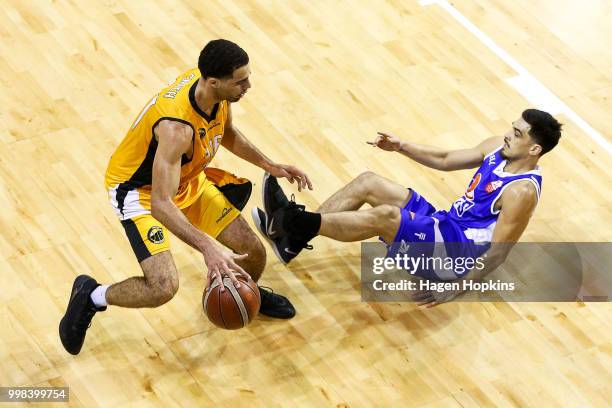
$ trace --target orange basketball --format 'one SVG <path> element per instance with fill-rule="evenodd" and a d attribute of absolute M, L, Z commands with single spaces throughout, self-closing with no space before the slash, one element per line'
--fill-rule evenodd
<path fill-rule="evenodd" d="M 247 326 L 257 314 L 259 310 L 261 301 L 259 289 L 254 281 L 241 275 L 235 275 L 242 285 L 236 289 L 230 278 L 224 275 L 222 284 L 216 279 L 205 289 L 202 300 L 204 310 L 209 320 L 218 327 L 231 330 L 238 329 Z M 225 292 L 220 292 L 221 284 L 225 285 Z"/>

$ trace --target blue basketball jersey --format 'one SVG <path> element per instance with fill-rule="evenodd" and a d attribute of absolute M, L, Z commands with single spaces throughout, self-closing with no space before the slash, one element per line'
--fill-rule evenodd
<path fill-rule="evenodd" d="M 506 161 L 501 157 L 501 147 L 485 157 L 481 165 L 474 175 L 464 195 L 454 202 L 448 213 L 449 218 L 455 222 L 463 232 L 466 238 L 477 243 L 487 243 L 491 241 L 496 223 L 500 212 L 495 209 L 495 205 L 505 189 L 513 183 L 524 180 L 531 182 L 534 186 L 539 200 L 542 183 L 542 177 L 539 167 L 527 172 L 518 174 L 505 172 Z"/>
<path fill-rule="evenodd" d="M 507 162 L 501 157 L 501 147 L 485 157 L 481 165 L 474 175 L 464 195 L 454 202 L 449 211 L 438 210 L 413 189 L 410 201 L 401 210 L 401 221 L 397 234 L 392 243 L 388 243 L 388 257 L 405 254 L 413 258 L 423 256 L 441 259 L 448 257 L 455 259 L 468 257 L 474 259 L 479 257 L 489 249 L 499 213 L 495 208 L 496 203 L 506 188 L 513 183 L 526 180 L 533 183 L 539 200 L 542 182 L 542 178 L 539 167 L 527 172 L 518 174 L 510 173 L 504 171 Z M 428 279 L 452 280 L 468 272 L 466 268 L 462 271 L 436 266 L 421 268 L 413 273 Z"/>

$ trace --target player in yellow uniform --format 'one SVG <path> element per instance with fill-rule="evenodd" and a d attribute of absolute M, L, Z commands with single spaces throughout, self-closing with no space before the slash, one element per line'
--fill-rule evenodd
<path fill-rule="evenodd" d="M 151 99 L 139 114 L 111 158 L 106 172 L 105 183 L 110 202 L 121 222 L 144 275 L 110 285 L 100 285 L 91 277 L 83 274 L 75 279 L 66 313 L 59 324 L 61 342 L 69 353 L 78 355 L 83 344 L 87 328 L 96 312 L 105 310 L 107 305 L 136 308 L 159 306 L 169 301 L 178 290 L 179 278 L 169 247 L 166 229 L 203 254 L 208 270 L 208 279 L 220 279 L 222 273 L 230 277 L 237 288 L 240 284 L 234 274 L 247 274 L 257 281 L 263 272 L 266 257 L 263 245 L 240 214 L 251 193 L 251 184 L 248 180 L 208 166 L 220 146 L 272 174 L 298 183 L 300 188 L 313 188 L 305 173 L 293 166 L 274 163 L 259 151 L 232 123 L 231 104 L 239 101 L 251 86 L 248 54 L 241 48 L 228 40 L 215 40 L 208 43 L 201 52 L 197 68 L 187 71 Z M 296 312 L 287 298 L 260 287 L 262 298 L 260 313 L 279 318 L 292 318 Z"/>

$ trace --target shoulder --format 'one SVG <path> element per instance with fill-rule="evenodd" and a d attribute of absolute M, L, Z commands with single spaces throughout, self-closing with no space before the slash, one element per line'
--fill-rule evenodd
<path fill-rule="evenodd" d="M 502 208 L 510 206 L 526 208 L 535 207 L 538 200 L 538 195 L 536 187 L 532 181 L 528 179 L 522 179 L 513 182 L 505 188 L 501 196 L 501 200 Z"/>
<path fill-rule="evenodd" d="M 154 133 L 157 139 L 159 140 L 163 139 L 177 143 L 190 143 L 193 137 L 193 126 L 187 121 L 176 118 L 166 117 L 168 118 L 161 118 L 154 129 Z"/>

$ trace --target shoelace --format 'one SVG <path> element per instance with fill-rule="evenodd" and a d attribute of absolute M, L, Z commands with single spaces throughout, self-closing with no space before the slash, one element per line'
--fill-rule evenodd
<path fill-rule="evenodd" d="M 288 205 L 288 208 L 296 208 L 299 210 L 305 210 L 305 205 L 297 204 L 295 201 L 295 196 L 292 192 L 291 197 L 291 198 Z"/>

